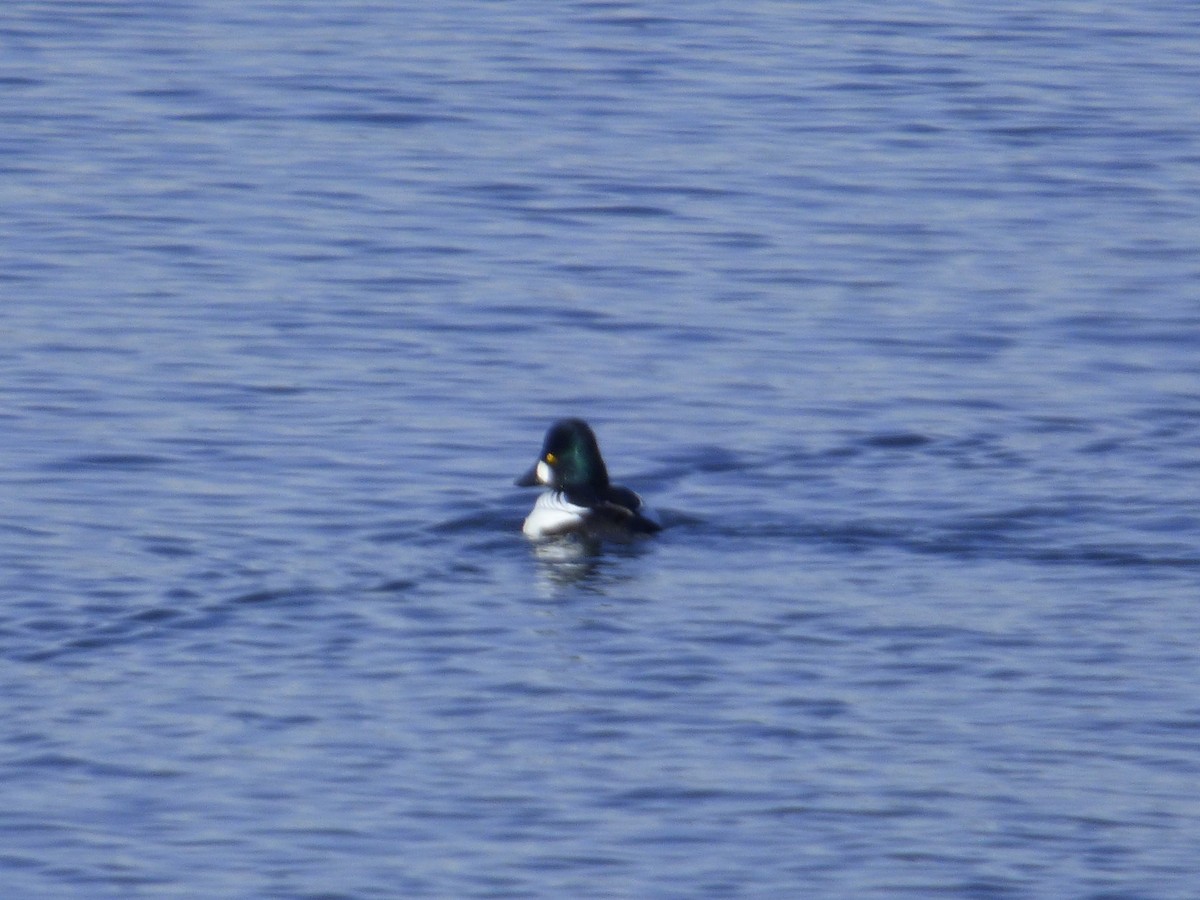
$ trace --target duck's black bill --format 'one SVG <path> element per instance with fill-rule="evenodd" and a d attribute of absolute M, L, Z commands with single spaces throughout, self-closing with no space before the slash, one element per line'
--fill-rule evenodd
<path fill-rule="evenodd" d="M 538 485 L 540 483 L 537 476 L 537 462 L 527 472 L 515 480 L 515 485 L 525 487 Z"/>

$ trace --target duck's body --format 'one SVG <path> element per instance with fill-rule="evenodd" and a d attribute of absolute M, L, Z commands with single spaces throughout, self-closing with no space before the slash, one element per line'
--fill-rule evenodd
<path fill-rule="evenodd" d="M 571 534 L 592 538 L 626 539 L 659 531 L 661 525 L 635 492 L 627 488 L 611 484 L 593 432 L 585 421 L 578 419 L 563 419 L 548 430 L 539 458 L 528 472 L 515 482 L 522 486 L 545 485 L 551 489 L 539 497 L 523 526 L 524 535 L 532 539 L 539 540 Z"/>

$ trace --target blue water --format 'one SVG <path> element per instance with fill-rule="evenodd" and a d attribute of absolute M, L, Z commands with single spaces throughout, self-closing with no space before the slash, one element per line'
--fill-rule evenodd
<path fill-rule="evenodd" d="M 5 897 L 555 898 L 1006 897 L 1187 898 L 1200 882 L 1200 195 L 1200 12 L 1185 4 L 545 3 L 14 2 L 0 12 L 0 875 Z M 614 476 L 646 495 L 669 527 L 653 540 L 565 562 L 539 558 L 519 532 L 534 496 L 515 487 L 551 421 L 566 414 L 592 421 Z"/>

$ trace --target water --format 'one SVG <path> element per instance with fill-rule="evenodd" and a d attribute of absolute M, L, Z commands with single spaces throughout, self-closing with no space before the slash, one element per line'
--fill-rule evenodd
<path fill-rule="evenodd" d="M 523 3 L 371 4 L 17 2 L 0 12 L 0 384 L 0 734 L 0 864 L 6 896 L 507 897 L 1193 897 L 1200 870 L 1199 521 L 1200 351 L 1200 127 L 1194 113 L 1200 14 L 1176 4 L 744 4 Z M 591 419 L 614 474 L 653 501 L 669 528 L 654 540 L 572 562 L 539 560 L 518 530 L 534 497 L 513 487 L 555 417 Z"/>

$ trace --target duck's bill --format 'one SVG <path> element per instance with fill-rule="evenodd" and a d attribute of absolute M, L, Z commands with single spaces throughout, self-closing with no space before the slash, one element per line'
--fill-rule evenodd
<path fill-rule="evenodd" d="M 539 478 L 538 463 L 535 463 L 527 472 L 515 480 L 515 485 L 525 487 L 538 485 L 542 483 Z"/>

